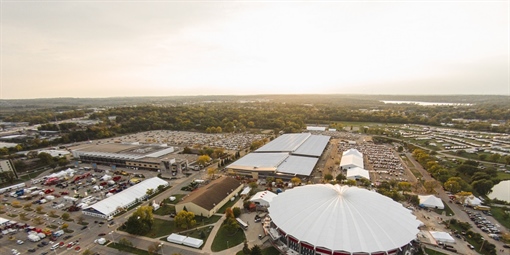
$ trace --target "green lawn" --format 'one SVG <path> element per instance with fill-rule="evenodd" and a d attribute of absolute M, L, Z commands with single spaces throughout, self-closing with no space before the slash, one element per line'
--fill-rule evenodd
<path fill-rule="evenodd" d="M 222 216 L 214 215 L 209 218 L 200 216 L 195 216 L 195 219 L 197 223 L 197 225 L 206 225 L 210 224 L 215 223 L 219 220 L 220 220 Z"/>
<path fill-rule="evenodd" d="M 175 213 L 175 206 L 173 205 L 165 204 L 165 205 L 159 208 L 158 210 L 154 211 L 154 214 L 162 216 L 164 216 L 168 215 L 172 213 Z"/>
<path fill-rule="evenodd" d="M 240 199 L 240 195 L 239 197 L 238 195 L 234 201 L 230 201 L 230 200 L 222 207 L 219 209 L 217 213 L 221 213 L 221 214 L 225 213 L 226 208 L 231 207 Z"/>
<path fill-rule="evenodd" d="M 152 255 L 147 251 L 136 248 L 116 243 L 111 243 L 107 245 L 108 247 L 116 249 L 120 251 L 126 251 L 124 252 L 140 255 Z"/>
<path fill-rule="evenodd" d="M 176 231 L 173 221 L 168 221 L 160 219 L 154 218 L 154 223 L 152 229 L 145 235 L 143 236 L 150 237 L 158 237 L 168 235 Z"/>
<path fill-rule="evenodd" d="M 510 174 L 508 173 L 506 173 L 502 171 L 498 171 L 497 174 L 497 178 L 503 180 L 510 180 Z"/>
<path fill-rule="evenodd" d="M 491 213 L 492 213 L 494 218 L 502 225 L 508 229 L 510 229 L 510 213 L 510 209 L 506 209 L 498 207 L 493 206 L 492 208 L 491 206 Z M 509 212 L 509 213 L 505 213 L 505 211 Z"/>
<path fill-rule="evenodd" d="M 214 252 L 218 252 L 229 248 L 237 245 L 243 243 L 246 238 L 243 230 L 240 227 L 238 230 L 233 236 L 222 228 L 220 228 L 215 237 L 213 242 L 211 246 L 211 250 Z"/>
<path fill-rule="evenodd" d="M 185 195 L 186 197 L 186 194 L 173 194 L 175 195 L 171 195 L 177 198 L 173 201 L 169 201 L 171 200 L 168 198 L 164 199 L 164 202 L 167 203 L 174 204 L 174 205 L 178 203 Z"/>
<path fill-rule="evenodd" d="M 431 255 L 447 255 L 447 254 L 433 250 L 425 247 L 424 249 L 426 254 Z"/>

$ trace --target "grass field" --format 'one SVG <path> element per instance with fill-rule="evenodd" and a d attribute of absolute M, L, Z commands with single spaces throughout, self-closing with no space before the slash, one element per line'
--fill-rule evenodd
<path fill-rule="evenodd" d="M 510 213 L 510 209 L 506 209 L 498 207 L 493 206 L 492 208 L 491 206 L 491 213 L 492 213 L 494 218 L 502 225 L 508 229 L 510 229 Z M 508 211 L 509 213 L 505 213 L 505 211 Z"/>
<path fill-rule="evenodd" d="M 116 243 L 111 243 L 107 245 L 108 247 L 116 249 L 120 251 L 122 251 L 133 254 L 142 255 L 152 255 L 147 251 L 136 248 Z"/>
<path fill-rule="evenodd" d="M 240 195 L 239 197 L 238 195 L 234 201 L 230 201 L 230 200 L 222 207 L 219 209 L 217 213 L 223 213 L 221 214 L 225 213 L 226 208 L 231 207 L 240 199 Z"/>
<path fill-rule="evenodd" d="M 158 210 L 154 211 L 154 214 L 157 215 L 164 216 L 168 215 L 172 213 L 175 213 L 175 206 L 173 205 L 165 204 L 165 205 L 159 208 Z"/>
<path fill-rule="evenodd" d="M 246 238 L 243 230 L 239 228 L 237 232 L 233 235 L 230 234 L 222 228 L 220 228 L 215 237 L 213 242 L 211 246 L 211 250 L 214 252 L 218 252 L 229 248 L 237 245 L 243 243 Z"/>
<path fill-rule="evenodd" d="M 174 222 L 155 218 L 153 226 L 151 230 L 145 235 L 143 236 L 150 237 L 159 237 L 173 233 L 176 229 L 175 230 Z"/>
<path fill-rule="evenodd" d="M 447 254 L 433 250 L 428 248 L 424 248 L 426 254 L 431 255 L 447 255 Z"/>

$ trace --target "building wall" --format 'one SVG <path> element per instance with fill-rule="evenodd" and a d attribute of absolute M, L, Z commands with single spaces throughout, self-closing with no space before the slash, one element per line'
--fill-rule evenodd
<path fill-rule="evenodd" d="M 17 173 L 15 170 L 13 163 L 9 160 L 0 160 L 0 173 L 4 173 L 11 172 L 17 180 L 18 176 Z M 0 180 L 1 182 L 1 178 Z"/>

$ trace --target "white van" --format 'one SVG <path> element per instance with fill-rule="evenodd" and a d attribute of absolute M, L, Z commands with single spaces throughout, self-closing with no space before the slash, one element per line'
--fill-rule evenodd
<path fill-rule="evenodd" d="M 51 248 L 50 250 L 56 250 L 59 246 L 59 244 L 54 244 Z"/>

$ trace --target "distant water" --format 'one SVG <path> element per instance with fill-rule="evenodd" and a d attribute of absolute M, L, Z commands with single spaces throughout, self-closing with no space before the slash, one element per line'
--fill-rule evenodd
<path fill-rule="evenodd" d="M 461 106 L 469 106 L 473 104 L 465 103 L 455 103 L 435 102 L 431 102 L 411 101 L 386 101 L 382 100 L 380 101 L 386 104 L 414 104 L 424 106 L 450 106 L 454 105 Z"/>
<path fill-rule="evenodd" d="M 488 197 L 491 199 L 497 198 L 498 200 L 502 200 L 508 202 L 510 202 L 510 180 L 505 180 L 507 181 L 502 181 L 496 185 L 492 188 L 492 192 L 488 194 Z"/>

